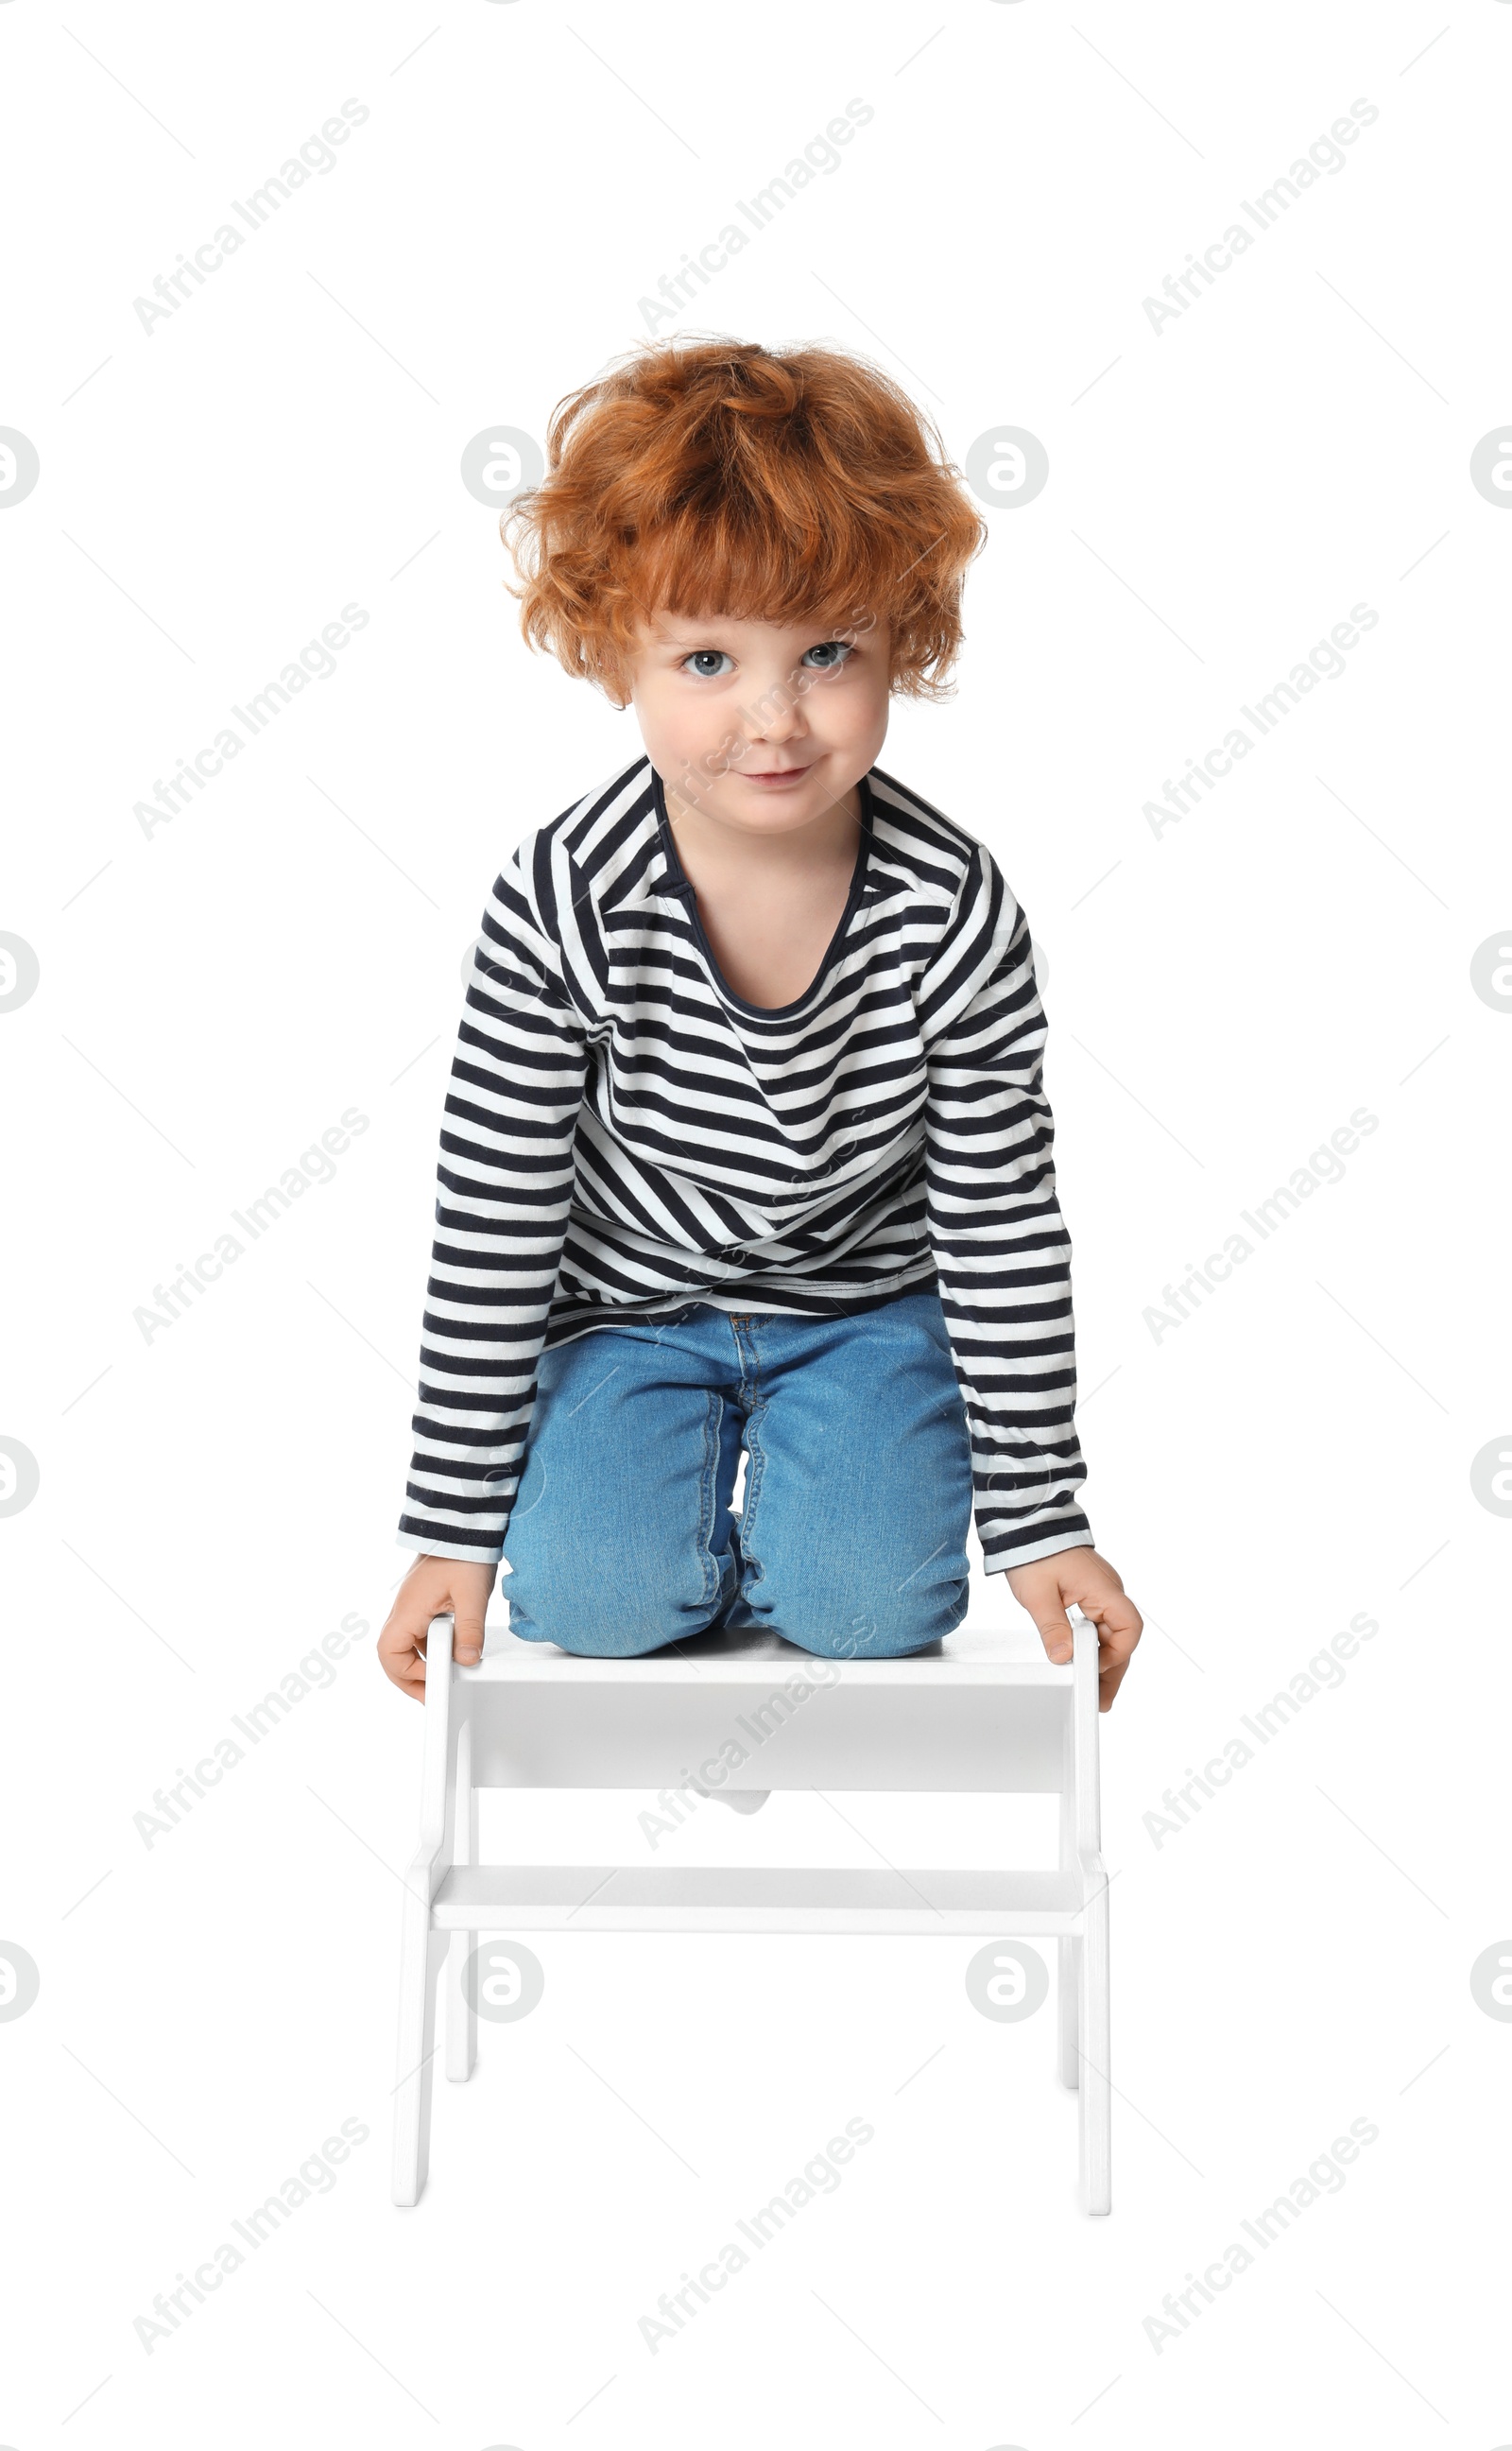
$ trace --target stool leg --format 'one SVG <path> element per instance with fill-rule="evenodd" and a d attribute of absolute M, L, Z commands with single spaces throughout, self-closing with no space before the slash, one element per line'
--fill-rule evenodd
<path fill-rule="evenodd" d="M 478 1935 L 472 1931 L 456 1931 L 451 1933 L 446 1975 L 447 1994 L 446 2022 L 446 2075 L 453 2082 L 467 2082 L 475 2065 L 476 2018 L 464 1984 L 469 1956 Z"/>
<path fill-rule="evenodd" d="M 423 2191 L 427 2175 L 437 1978 L 447 1937 L 432 1929 L 429 1899 L 414 1894 L 405 1900 L 402 1936 L 397 2065 L 394 2122 L 392 2196 L 397 2206 L 415 2206 Z"/>
<path fill-rule="evenodd" d="M 1103 1883 L 1084 1909 L 1085 1932 L 1080 1948 L 1079 2029 L 1081 2069 L 1080 2098 L 1080 2183 L 1084 2209 L 1090 2214 L 1107 2214 L 1111 2208 L 1110 1956 L 1107 1885 Z"/>
<path fill-rule="evenodd" d="M 450 2081 L 467 2082 L 475 2064 L 476 2016 L 463 1985 L 468 1959 L 479 1935 L 471 1930 L 452 1932 L 447 1972 L 446 2040 L 446 2074 Z M 458 1823 L 456 1859 L 470 1866 L 477 1862 L 477 1794 L 471 1782 L 470 1729 L 464 1728 L 459 1745 L 460 1763 L 457 1812 Z"/>
<path fill-rule="evenodd" d="M 1057 2016 L 1058 2028 L 1058 2074 L 1062 2085 L 1075 2089 L 1079 2084 L 1078 2026 L 1081 1936 L 1063 1933 L 1058 1942 Z"/>

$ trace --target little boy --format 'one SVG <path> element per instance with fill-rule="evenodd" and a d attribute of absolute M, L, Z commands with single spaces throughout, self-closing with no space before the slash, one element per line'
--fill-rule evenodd
<path fill-rule="evenodd" d="M 514 1634 L 581 1654 L 643 1655 L 699 1632 L 762 1628 L 825 1657 L 907 1657 L 948 1636 L 967 1611 L 972 1506 L 988 1573 L 1003 1572 L 1056 1660 L 1071 1657 L 1070 1603 L 1098 1625 L 1102 1708 L 1111 1705 L 1142 1625 L 1081 1512 L 1068 1239 L 1057 1206 L 1028 925 L 984 844 L 878 766 L 892 694 L 937 696 L 960 641 L 960 581 L 986 531 L 916 407 L 887 377 L 842 352 L 709 341 L 649 343 L 552 414 L 547 476 L 501 522 L 522 577 L 522 632 L 637 715 L 644 752 L 519 843 L 485 908 L 446 1102 L 414 1456 L 397 1542 L 417 1552 L 378 1646 L 388 1675 L 418 1696 L 430 1619 L 452 1610 L 457 1660 L 475 1663 L 500 1559 Z M 741 1514 L 731 1504 L 742 1446 L 747 1466 Z"/>

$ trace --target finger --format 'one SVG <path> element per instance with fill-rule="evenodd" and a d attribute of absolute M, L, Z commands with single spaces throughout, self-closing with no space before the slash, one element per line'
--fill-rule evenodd
<path fill-rule="evenodd" d="M 385 1673 L 402 1691 L 422 1702 L 424 1697 L 424 1635 L 392 1618 L 381 1631 L 378 1646 L 378 1656 Z"/>
<path fill-rule="evenodd" d="M 1128 1594 L 1120 1590 L 1104 1591 L 1078 1603 L 1086 1614 L 1111 1634 L 1128 1637 L 1131 1650 L 1143 1629 L 1142 1617 Z"/>
<path fill-rule="evenodd" d="M 1115 1663 L 1120 1676 L 1127 1666 L 1142 1633 L 1142 1621 L 1137 1612 L 1120 1602 L 1116 1608 L 1110 1608 L 1095 1618 L 1103 1664 Z"/>
<path fill-rule="evenodd" d="M 458 1606 L 454 1614 L 454 1657 L 459 1666 L 474 1666 L 480 1660 L 484 1639 L 484 1621 L 482 1612 L 474 1613 L 472 1609 Z"/>
<path fill-rule="evenodd" d="M 1048 1657 L 1054 1664 L 1064 1664 L 1073 1657 L 1073 1636 L 1069 1618 L 1062 1610 L 1044 1607 L 1035 1619 Z"/>
<path fill-rule="evenodd" d="M 1142 1632 L 1142 1618 L 1127 1596 L 1120 1593 L 1095 1604 L 1083 1604 L 1085 1613 L 1097 1624 L 1099 1646 L 1099 1709 L 1104 1712 L 1111 1708 Z"/>
<path fill-rule="evenodd" d="M 1098 1712 L 1106 1712 L 1111 1709 L 1129 1663 L 1127 1656 L 1120 1658 L 1103 1651 L 1100 1655 Z"/>
<path fill-rule="evenodd" d="M 411 1655 L 383 1661 L 386 1674 L 400 1691 L 420 1701 L 424 1700 L 423 1663 L 417 1668 Z"/>

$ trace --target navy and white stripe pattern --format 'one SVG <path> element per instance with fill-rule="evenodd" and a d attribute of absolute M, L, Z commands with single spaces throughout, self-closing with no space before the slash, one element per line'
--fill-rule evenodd
<path fill-rule="evenodd" d="M 976 1522 L 989 1572 L 1093 1541 L 1081 1509 L 1069 1241 L 1058 1210 L 1040 1065 L 1045 1031 L 1025 919 L 985 846 L 877 767 L 861 782 L 862 835 L 848 901 L 819 975 L 792 1004 L 764 1010 L 732 993 L 719 973 L 675 847 L 660 779 L 644 755 L 522 841 L 494 885 L 483 917 L 446 1098 L 413 1459 L 398 1544 L 442 1557 L 499 1560 L 528 1436 L 539 1352 L 614 1321 L 669 1315 L 700 1299 L 735 1312 L 848 1313 L 938 1284 L 971 1433 Z"/>

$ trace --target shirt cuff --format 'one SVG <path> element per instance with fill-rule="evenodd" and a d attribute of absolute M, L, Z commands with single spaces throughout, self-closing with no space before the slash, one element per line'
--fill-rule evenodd
<path fill-rule="evenodd" d="M 1095 1536 L 1090 1529 L 1068 1532 L 1049 1532 L 1022 1546 L 1011 1549 L 996 1548 L 990 1555 L 984 1553 L 984 1571 L 990 1575 L 1054 1556 L 1077 1546 L 1095 1547 Z"/>
<path fill-rule="evenodd" d="M 504 1553 L 502 1547 L 489 1549 L 401 1531 L 396 1535 L 396 1544 L 421 1554 L 494 1565 L 500 1562 Z"/>

